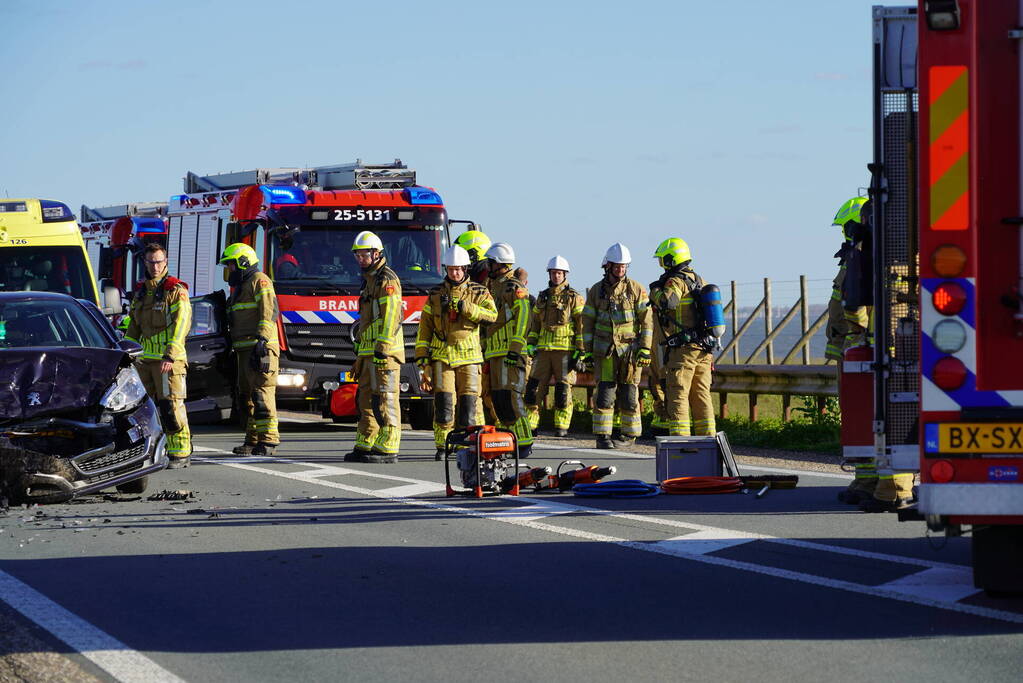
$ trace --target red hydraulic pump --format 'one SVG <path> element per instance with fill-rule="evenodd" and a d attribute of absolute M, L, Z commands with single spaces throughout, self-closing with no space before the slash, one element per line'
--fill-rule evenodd
<path fill-rule="evenodd" d="M 841 439 L 843 462 L 848 463 L 862 462 L 874 458 L 874 440 L 873 427 L 874 405 L 873 365 L 874 351 L 872 346 L 858 346 L 846 350 L 841 368 L 839 399 L 841 414 Z"/>

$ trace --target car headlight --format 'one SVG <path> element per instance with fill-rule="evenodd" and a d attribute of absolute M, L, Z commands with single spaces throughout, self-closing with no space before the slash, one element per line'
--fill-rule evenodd
<path fill-rule="evenodd" d="M 140 377 L 134 367 L 128 367 L 121 370 L 114 382 L 101 399 L 101 405 L 112 412 L 122 412 L 134 408 L 146 398 L 147 393 Z"/>

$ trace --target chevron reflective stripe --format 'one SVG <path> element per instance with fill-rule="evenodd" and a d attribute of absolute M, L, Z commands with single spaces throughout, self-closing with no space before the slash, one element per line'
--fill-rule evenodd
<path fill-rule="evenodd" d="M 957 411 L 967 407 L 1023 407 L 1023 391 L 994 391 L 977 389 L 976 324 L 976 298 L 974 278 L 922 278 L 921 283 L 921 410 L 926 411 Z M 952 316 L 941 315 L 933 306 L 933 292 L 940 284 L 951 281 L 961 285 L 966 293 L 966 306 L 958 315 Z M 950 391 L 942 390 L 932 380 L 935 365 L 939 359 L 950 355 L 962 361 L 967 371 L 966 379 L 960 388 Z M 935 346 L 931 334 L 937 324 L 944 320 L 955 320 L 962 324 L 966 332 L 966 341 L 960 350 L 952 354 L 946 354 Z"/>
<path fill-rule="evenodd" d="M 331 311 L 294 310 L 290 311 L 282 311 L 281 315 L 286 323 L 307 324 L 353 323 L 359 320 L 359 313 L 355 311 Z M 422 311 L 417 311 L 408 315 L 402 320 L 402 324 L 411 324 L 418 323 L 422 316 Z"/>
<path fill-rule="evenodd" d="M 930 228 L 934 230 L 966 230 L 969 226 L 969 72 L 965 66 L 934 66 L 929 69 L 929 144 Z"/>

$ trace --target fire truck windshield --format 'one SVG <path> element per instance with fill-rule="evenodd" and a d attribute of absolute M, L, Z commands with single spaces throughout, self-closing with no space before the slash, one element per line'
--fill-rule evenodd
<path fill-rule="evenodd" d="M 443 232 L 438 230 L 417 229 L 382 228 L 375 226 L 350 226 L 343 230 L 330 227 L 304 226 L 282 239 L 272 239 L 272 275 L 279 293 L 303 294 L 305 290 L 333 290 L 347 292 L 358 289 L 362 283 L 362 276 L 351 250 L 354 236 L 363 229 L 370 229 L 381 238 L 387 263 L 396 273 L 404 285 L 427 289 L 441 282 L 443 278 L 439 257 Z"/>

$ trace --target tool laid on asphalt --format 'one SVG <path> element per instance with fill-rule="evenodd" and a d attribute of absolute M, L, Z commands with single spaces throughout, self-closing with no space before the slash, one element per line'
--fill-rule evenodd
<path fill-rule="evenodd" d="M 538 486 L 536 490 L 556 490 L 560 492 L 568 491 L 578 484 L 590 484 L 598 482 L 606 477 L 614 474 L 618 469 L 614 466 L 587 466 L 580 460 L 565 460 L 559 464 L 556 471 L 553 475 L 549 475 L 542 485 Z M 562 468 L 568 465 L 579 465 L 579 468 L 563 472 Z"/>
<path fill-rule="evenodd" d="M 798 483 L 798 475 L 757 475 L 755 476 L 744 476 L 739 478 L 742 482 L 742 487 L 748 489 L 758 489 L 755 498 L 760 499 L 771 489 L 795 489 Z"/>
<path fill-rule="evenodd" d="M 504 491 L 502 484 L 511 471 L 512 480 L 517 478 L 515 474 L 520 469 L 517 440 L 513 432 L 485 425 L 468 427 L 450 432 L 445 440 L 445 475 L 447 496 L 464 495 L 482 498 L 485 492 L 490 495 L 505 493 L 518 496 L 520 487 L 517 480 Z M 451 485 L 450 463 L 455 460 L 464 490 L 457 490 Z"/>
<path fill-rule="evenodd" d="M 502 492 L 506 493 L 512 490 L 516 485 L 520 490 L 532 486 L 539 487 L 552 474 L 552 470 L 549 466 L 530 468 L 517 474 L 510 474 L 503 479 L 501 483 L 501 488 Z"/>
<path fill-rule="evenodd" d="M 641 480 L 616 480 L 614 481 L 576 484 L 572 489 L 573 494 L 580 497 L 601 498 L 634 498 L 653 497 L 660 493 L 657 485 L 648 483 Z"/>
<path fill-rule="evenodd" d="M 742 480 L 737 477 L 711 476 L 695 476 L 693 477 L 678 477 L 665 480 L 661 484 L 661 490 L 668 494 L 682 494 L 686 495 L 736 493 L 742 488 Z"/>

